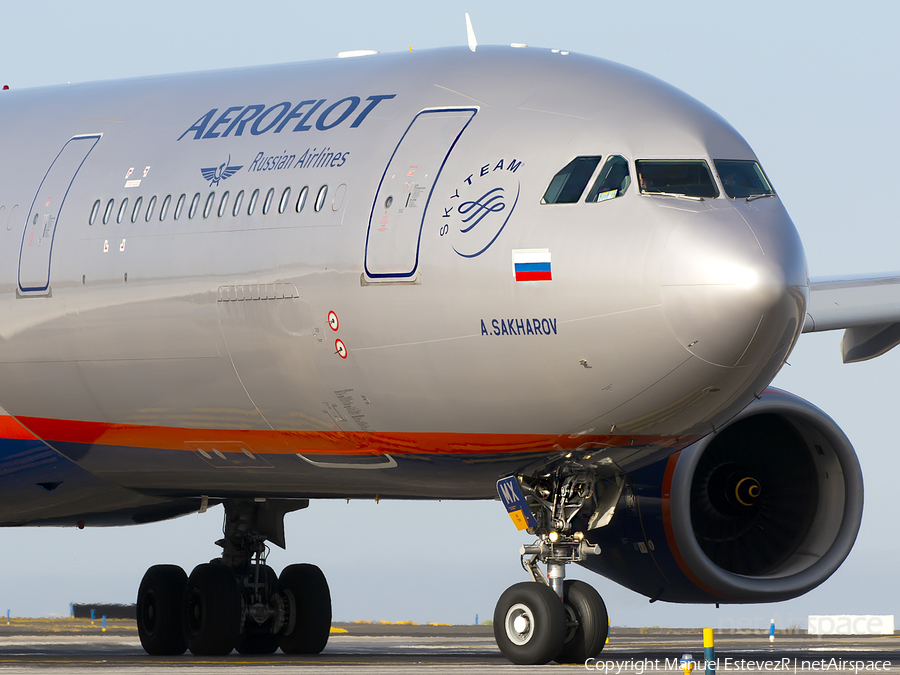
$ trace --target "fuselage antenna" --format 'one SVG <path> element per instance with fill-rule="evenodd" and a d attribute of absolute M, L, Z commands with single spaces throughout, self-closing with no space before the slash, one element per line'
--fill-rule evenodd
<path fill-rule="evenodd" d="M 469 14 L 465 12 L 468 46 L 472 52 L 476 52 L 477 43 L 472 24 Z"/>

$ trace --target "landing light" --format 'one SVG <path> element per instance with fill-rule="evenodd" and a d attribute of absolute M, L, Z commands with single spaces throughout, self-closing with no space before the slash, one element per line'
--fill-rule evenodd
<path fill-rule="evenodd" d="M 554 543 L 559 540 L 559 535 L 556 531 L 551 531 L 548 536 L 549 540 Z"/>
<path fill-rule="evenodd" d="M 577 532 L 572 536 L 578 541 L 580 541 L 584 539 L 584 534 L 581 532 Z"/>

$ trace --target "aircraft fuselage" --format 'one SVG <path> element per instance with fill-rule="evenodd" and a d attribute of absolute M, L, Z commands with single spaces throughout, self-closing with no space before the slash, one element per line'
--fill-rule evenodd
<path fill-rule="evenodd" d="M 700 438 L 743 409 L 774 377 L 799 335 L 808 290 L 800 240 L 779 199 L 730 199 L 713 160 L 756 160 L 750 147 L 723 119 L 693 99 L 649 76 L 599 59 L 527 49 L 479 48 L 477 53 L 456 49 L 10 92 L 0 97 L 0 139 L 6 159 L 0 167 L 0 288 L 0 405 L 44 442 L 99 477 L 146 493 L 173 497 L 254 495 L 480 498 L 492 497 L 497 476 L 535 460 L 579 448 L 594 448 L 611 475 L 642 466 Z M 575 156 L 626 158 L 634 183 L 620 197 L 594 202 L 541 204 L 551 178 Z M 634 160 L 703 159 L 714 174 L 718 197 L 702 199 L 643 194 L 635 178 Z"/>

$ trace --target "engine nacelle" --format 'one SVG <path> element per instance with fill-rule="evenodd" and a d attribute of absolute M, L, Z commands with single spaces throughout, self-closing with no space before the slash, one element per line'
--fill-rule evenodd
<path fill-rule="evenodd" d="M 848 556 L 859 530 L 863 505 L 863 483 L 859 462 L 848 438 L 830 417 L 805 400 L 777 389 L 769 389 L 723 428 L 668 459 L 629 474 L 613 518 L 607 526 L 586 532 L 588 540 L 601 546 L 603 553 L 581 564 L 654 600 L 694 603 L 739 603 L 783 601 L 802 595 L 825 581 Z"/>

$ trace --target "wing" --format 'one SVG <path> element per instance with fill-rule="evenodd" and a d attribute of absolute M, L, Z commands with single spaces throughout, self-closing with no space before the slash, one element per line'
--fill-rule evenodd
<path fill-rule="evenodd" d="M 845 329 L 841 345 L 843 361 L 847 363 L 863 361 L 882 355 L 900 343 L 900 273 L 877 276 L 851 276 L 815 279 L 810 281 L 810 296 L 806 320 L 803 327 L 803 333 Z"/>
<path fill-rule="evenodd" d="M 201 168 L 201 174 L 205 180 L 213 181 L 216 177 L 217 167 L 209 167 L 207 168 Z"/>
<path fill-rule="evenodd" d="M 223 172 L 221 178 L 223 180 L 229 178 L 242 168 L 243 165 L 236 166 L 228 166 Z"/>

